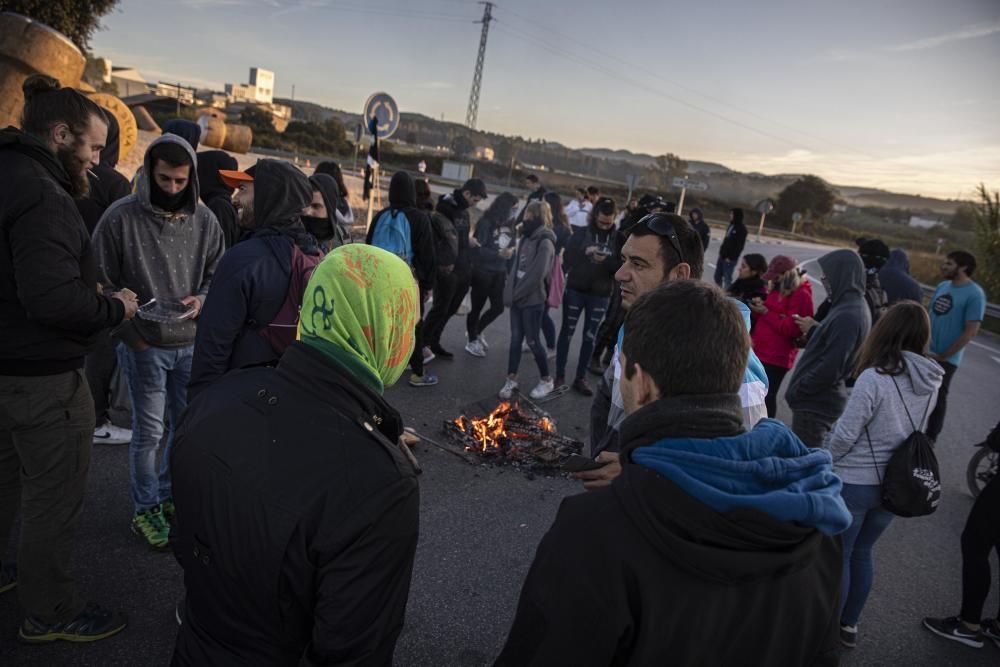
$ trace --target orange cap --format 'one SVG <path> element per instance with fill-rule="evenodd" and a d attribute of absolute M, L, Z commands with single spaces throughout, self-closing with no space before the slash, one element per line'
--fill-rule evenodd
<path fill-rule="evenodd" d="M 218 172 L 220 177 L 225 184 L 231 188 L 238 189 L 242 183 L 253 182 L 255 178 L 250 174 L 242 171 L 234 170 L 219 170 Z"/>

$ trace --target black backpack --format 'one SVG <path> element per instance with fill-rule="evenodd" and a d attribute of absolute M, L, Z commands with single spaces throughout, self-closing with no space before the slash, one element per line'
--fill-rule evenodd
<path fill-rule="evenodd" d="M 880 479 L 883 508 L 900 517 L 916 517 L 930 515 L 936 510 L 940 500 L 941 490 L 939 467 L 933 448 L 933 442 L 913 422 L 895 378 L 892 378 L 902 402 L 913 431 L 893 453 L 887 465 L 884 478 Z M 865 430 L 873 460 L 875 462 L 873 447 L 866 426 Z M 924 415 L 930 410 L 930 400 Z"/>

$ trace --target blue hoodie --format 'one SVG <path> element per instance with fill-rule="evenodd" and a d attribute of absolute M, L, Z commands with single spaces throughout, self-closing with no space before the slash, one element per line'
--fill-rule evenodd
<path fill-rule="evenodd" d="M 634 450 L 630 457 L 634 463 L 649 468 L 670 480 L 688 494 L 722 514 L 738 508 L 752 508 L 779 520 L 814 528 L 827 535 L 835 535 L 847 529 L 851 522 L 851 516 L 841 496 L 842 482 L 833 472 L 831 454 L 825 450 L 808 448 L 782 422 L 766 418 L 750 431 L 736 436 L 711 439 L 668 438 Z"/>

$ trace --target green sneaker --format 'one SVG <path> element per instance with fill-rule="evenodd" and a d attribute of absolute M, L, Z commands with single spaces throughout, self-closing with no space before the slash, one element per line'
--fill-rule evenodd
<path fill-rule="evenodd" d="M 169 525 L 173 526 L 175 519 L 175 506 L 172 498 L 161 502 L 159 507 L 164 517 Z"/>
<path fill-rule="evenodd" d="M 48 624 L 30 617 L 25 618 L 19 631 L 19 638 L 25 643 L 46 643 L 60 640 L 71 642 L 91 642 L 101 640 L 116 634 L 127 626 L 127 618 L 125 614 L 104 609 L 92 602 L 78 616 L 63 623 Z"/>
<path fill-rule="evenodd" d="M 158 505 L 148 510 L 137 512 L 133 518 L 132 525 L 132 531 L 143 538 L 149 546 L 156 550 L 164 550 L 168 548 L 170 527 Z"/>
<path fill-rule="evenodd" d="M 0 593 L 3 593 L 16 587 L 18 583 L 17 576 L 17 568 L 15 563 L 8 563 L 0 566 Z"/>

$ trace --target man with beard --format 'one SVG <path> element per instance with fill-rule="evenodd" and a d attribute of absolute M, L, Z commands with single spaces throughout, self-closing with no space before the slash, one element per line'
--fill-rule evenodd
<path fill-rule="evenodd" d="M 186 388 L 190 378 L 197 319 L 203 306 L 215 269 L 224 251 L 223 232 L 211 211 L 200 202 L 194 150 L 185 139 L 166 133 L 152 143 L 146 153 L 136 192 L 110 207 L 99 223 L 94 236 L 104 288 L 129 288 L 143 304 L 155 299 L 159 313 L 135 320 L 119 332 L 124 344 L 118 347 L 119 362 L 125 373 L 133 406 L 130 464 L 131 493 L 134 506 L 132 530 L 154 549 L 166 549 L 169 538 L 169 522 L 173 515 L 169 462 L 173 436 L 187 402 Z M 157 455 L 163 438 L 165 410 L 171 424 L 157 473 Z"/>
<path fill-rule="evenodd" d="M 255 366 L 274 366 L 282 356 L 265 334 L 286 301 L 293 272 L 293 246 L 317 263 L 321 253 L 313 237 L 304 226 L 302 212 L 313 198 L 313 186 L 303 173 L 287 162 L 264 159 L 246 171 L 222 171 L 221 176 L 228 187 L 238 188 L 233 202 L 247 237 L 224 255 L 215 274 L 204 310 L 199 319 L 189 391 L 190 399 L 230 370 Z"/>
<path fill-rule="evenodd" d="M 101 293 L 90 238 L 72 198 L 88 192 L 87 168 L 97 163 L 108 132 L 102 110 L 86 97 L 48 77 L 33 76 L 24 83 L 23 131 L 11 128 L 0 131 L 0 251 L 0 415 L 0 556 L 5 555 L 16 513 L 21 509 L 20 573 L 11 561 L 0 566 L 0 593 L 18 586 L 25 617 L 18 636 L 28 642 L 92 641 L 108 637 L 126 627 L 126 617 L 81 600 L 69 569 L 74 531 L 82 506 L 94 427 L 94 406 L 83 371 L 84 358 L 94 347 L 99 333 L 132 317 L 138 308 L 134 295 Z"/>

